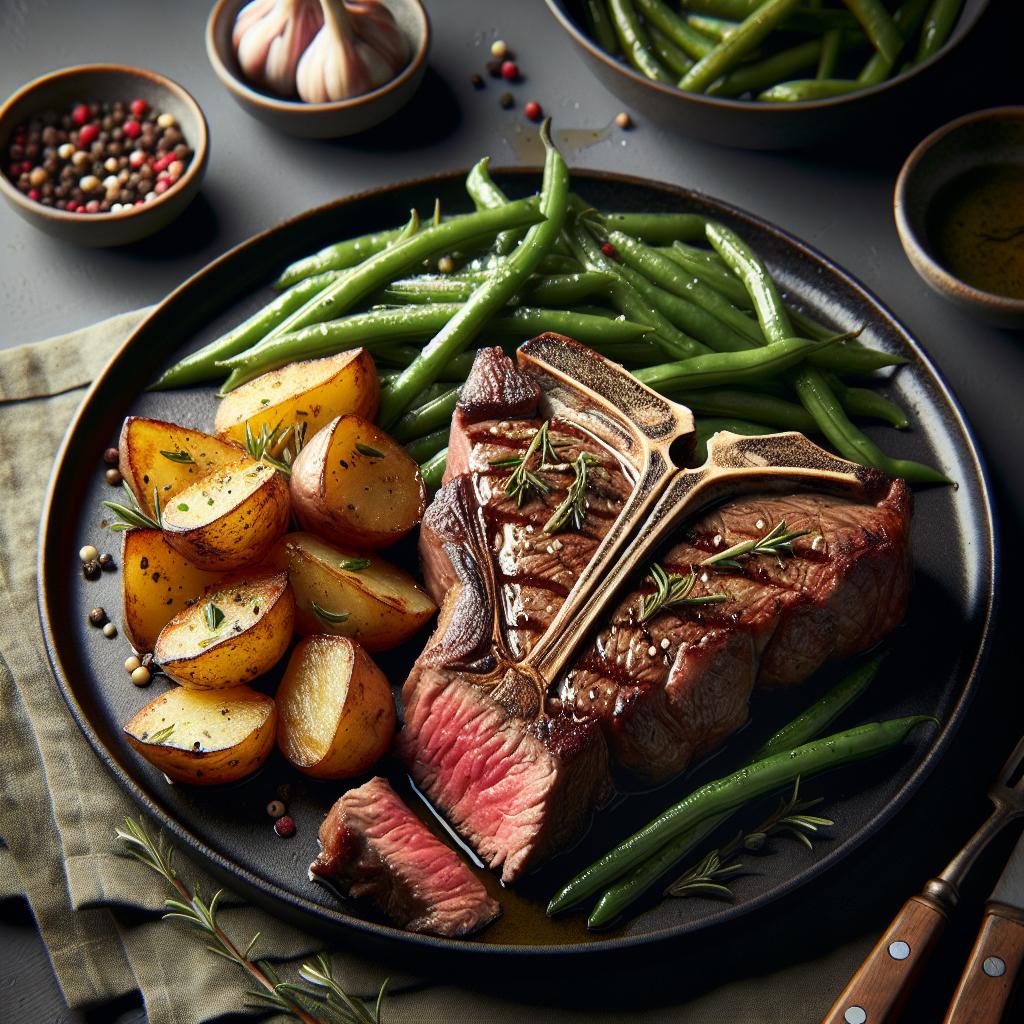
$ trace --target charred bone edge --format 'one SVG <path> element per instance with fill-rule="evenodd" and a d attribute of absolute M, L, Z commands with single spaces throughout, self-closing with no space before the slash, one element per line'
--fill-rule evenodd
<path fill-rule="evenodd" d="M 693 439 L 693 416 L 687 408 L 667 400 L 635 380 L 627 370 L 570 339 L 548 333 L 525 343 L 518 351 L 519 365 L 533 375 L 542 390 L 541 404 L 564 421 L 608 444 L 619 437 L 622 451 L 638 465 L 638 481 L 625 506 L 574 585 L 548 629 L 525 658 L 509 668 L 493 696 L 506 707 L 535 718 L 543 713 L 543 698 L 575 656 L 595 623 L 613 602 L 623 583 L 685 519 L 728 497 L 755 489 L 770 491 L 797 488 L 857 497 L 878 489 L 887 479 L 882 473 L 836 457 L 795 432 L 748 437 L 721 431 L 710 440 L 708 459 L 700 468 L 676 470 L 669 451 L 674 443 Z M 595 431 L 594 408 L 602 412 L 596 422 L 613 436 L 603 437 Z M 585 422 L 579 412 L 587 407 Z"/>

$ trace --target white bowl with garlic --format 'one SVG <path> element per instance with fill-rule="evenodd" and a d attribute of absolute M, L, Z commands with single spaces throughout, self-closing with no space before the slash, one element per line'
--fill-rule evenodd
<path fill-rule="evenodd" d="M 286 133 L 307 138 L 335 138 L 363 132 L 395 114 L 415 93 L 426 70 L 430 39 L 429 19 L 419 0 L 218 0 L 208 19 L 206 37 L 207 52 L 215 73 L 244 110 L 272 127 Z"/>

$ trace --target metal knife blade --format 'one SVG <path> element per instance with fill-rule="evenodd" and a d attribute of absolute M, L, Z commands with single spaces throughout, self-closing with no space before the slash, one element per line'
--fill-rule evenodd
<path fill-rule="evenodd" d="M 1024 911 L 1024 834 L 1022 834 L 1015 847 L 990 897 L 989 902 L 1007 905 L 1019 911 Z"/>

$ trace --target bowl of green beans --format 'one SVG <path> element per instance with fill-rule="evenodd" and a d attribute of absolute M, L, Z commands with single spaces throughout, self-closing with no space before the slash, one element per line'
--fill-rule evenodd
<path fill-rule="evenodd" d="M 988 5 L 988 0 L 728 0 L 546 0 L 551 12 L 580 49 L 586 63 L 605 86 L 633 109 L 675 130 L 715 143 L 751 149 L 797 148 L 825 142 L 877 119 L 890 120 L 897 111 L 909 116 L 946 56 L 970 33 Z"/>

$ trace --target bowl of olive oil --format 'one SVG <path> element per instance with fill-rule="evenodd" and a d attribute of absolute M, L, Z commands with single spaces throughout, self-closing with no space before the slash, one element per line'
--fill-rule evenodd
<path fill-rule="evenodd" d="M 966 310 L 1004 327 L 1024 328 L 1024 106 L 995 108 L 967 115 L 940 128 L 916 147 L 900 171 L 895 190 L 895 218 L 903 247 L 916 271 L 930 287 Z"/>

